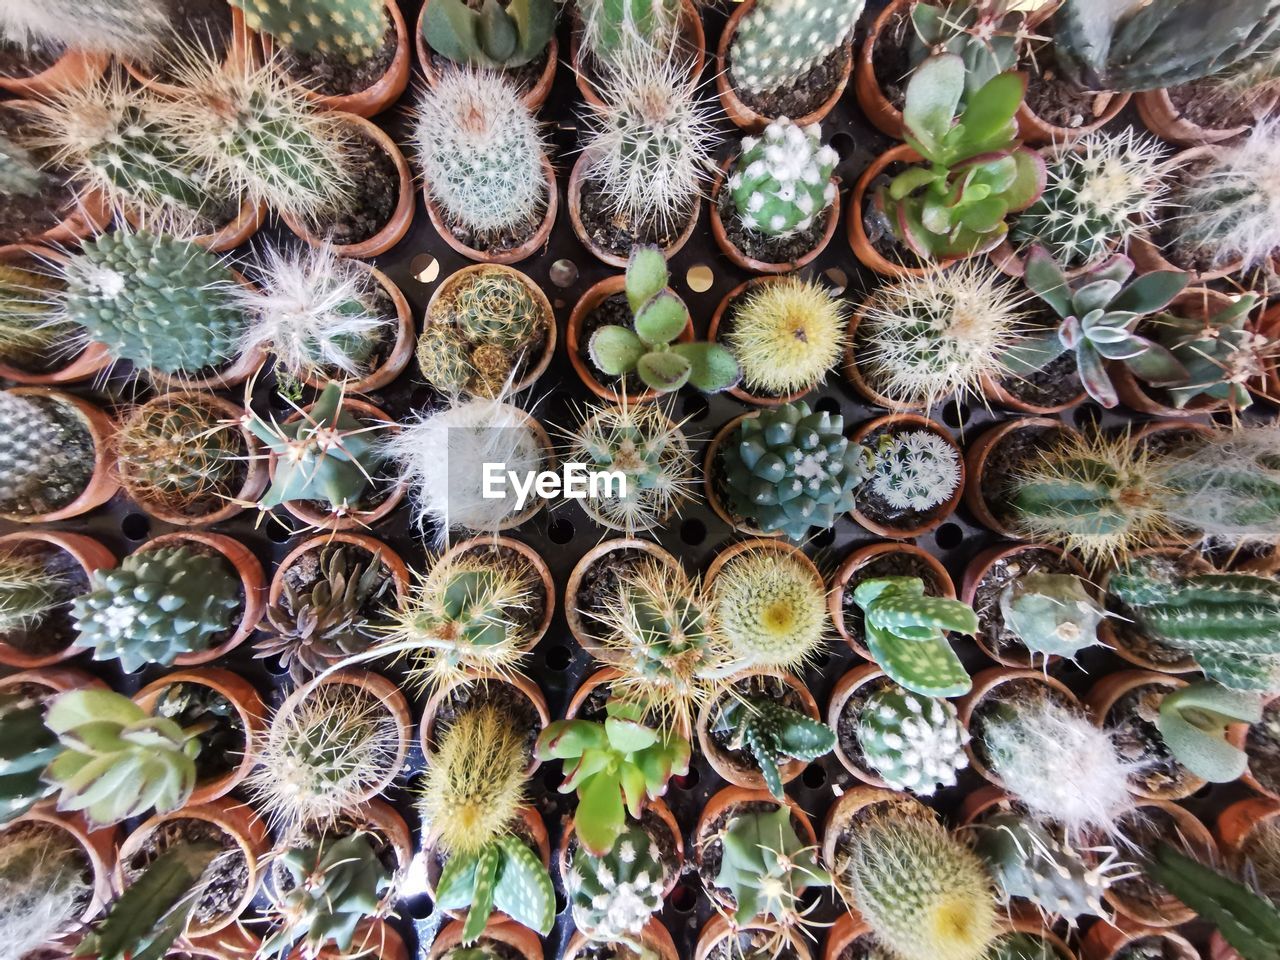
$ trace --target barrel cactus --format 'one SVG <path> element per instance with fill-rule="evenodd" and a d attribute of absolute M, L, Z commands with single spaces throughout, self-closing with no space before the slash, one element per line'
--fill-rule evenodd
<path fill-rule="evenodd" d="M 819 864 L 815 849 L 803 845 L 792 822 L 792 809 L 785 803 L 769 811 L 740 813 L 732 817 L 718 837 L 723 847 L 720 869 L 715 878 L 716 887 L 728 893 L 733 902 L 733 919 L 739 925 L 763 918 L 784 928 L 800 925 L 806 919 L 798 898 L 806 887 L 830 885 L 832 876 Z"/>
<path fill-rule="evenodd" d="M 858 715 L 857 737 L 864 757 L 871 770 L 893 788 L 928 796 L 940 787 L 949 787 L 956 783 L 957 773 L 968 765 L 964 747 L 969 741 L 969 734 L 960 721 L 955 707 L 945 699 L 925 697 L 905 689 L 894 686 L 876 692 L 867 699 Z"/>
<path fill-rule="evenodd" d="M 313 53 L 325 57 L 340 57 L 352 64 L 361 64 L 376 55 L 382 46 L 384 36 L 390 25 L 382 0 L 307 0 L 302 5 L 292 0 L 231 0 L 232 4 L 244 12 L 245 22 L 251 30 L 269 34 L 281 43 L 300 53 Z"/>
<path fill-rule="evenodd" d="M 247 449 L 242 434 L 232 425 L 222 421 L 217 409 L 194 398 L 159 397 L 133 410 L 122 423 L 115 442 L 116 464 L 123 484 L 138 502 L 201 513 L 220 508 L 225 500 L 233 498 Z"/>
<path fill-rule="evenodd" d="M 123 670 L 132 673 L 151 663 L 171 665 L 179 655 L 205 651 L 213 639 L 234 627 L 234 616 L 243 601 L 241 584 L 221 555 L 178 544 L 140 551 L 125 558 L 118 567 L 92 572 L 89 591 L 72 602 L 81 644 L 94 647 L 94 660 L 118 659 Z"/>
<path fill-rule="evenodd" d="M 802 129 L 784 116 L 768 124 L 759 138 L 749 137 L 743 140 L 741 152 L 727 183 L 741 222 L 747 229 L 773 236 L 783 237 L 807 230 L 829 210 L 837 195 L 837 186 L 829 179 L 839 158 L 834 149 L 821 143 L 821 130 L 816 123 Z"/>
<path fill-rule="evenodd" d="M 73 436 L 63 424 L 56 403 L 43 397 L 17 394 L 6 390 L 0 392 L 0 468 L 0 512 L 39 513 L 45 500 L 44 489 L 50 479 L 81 472 L 82 464 L 71 441 Z"/>
<path fill-rule="evenodd" d="M 741 670 L 775 670 L 798 671 L 821 652 L 828 623 L 825 588 L 818 573 L 806 564 L 805 558 L 757 548 L 734 558 L 719 572 L 712 587 L 713 634 L 722 637 L 735 666 Z"/>
<path fill-rule="evenodd" d="M 1097 628 L 1107 614 L 1079 577 L 1068 574 L 1033 572 L 1010 581 L 1001 592 L 999 600 L 1000 609 L 1006 625 L 1032 654 L 1073 658 L 1082 648 L 1098 644 Z"/>
<path fill-rule="evenodd" d="M 926 596 L 924 583 L 920 578 L 895 576 L 861 581 L 854 591 L 853 600 L 865 613 L 867 646 L 873 657 L 889 677 L 910 691 L 932 697 L 958 696 L 971 688 L 971 679 L 947 641 L 946 632 L 950 631 L 973 635 L 978 629 L 977 616 L 969 605 L 954 599 Z"/>
<path fill-rule="evenodd" d="M 729 76 L 735 86 L 757 96 L 783 90 L 802 80 L 809 71 L 820 65 L 847 44 L 863 9 L 863 0 L 851 0 L 836 5 L 814 0 L 763 0 L 741 19 L 729 51 Z"/>
<path fill-rule="evenodd" d="M 661 849 L 640 823 L 633 823 L 620 834 L 609 853 L 597 857 L 582 846 L 575 853 L 571 867 L 564 880 L 575 926 L 590 939 L 608 943 L 621 942 L 638 943 L 641 931 L 652 915 L 662 908 L 666 876 Z"/>

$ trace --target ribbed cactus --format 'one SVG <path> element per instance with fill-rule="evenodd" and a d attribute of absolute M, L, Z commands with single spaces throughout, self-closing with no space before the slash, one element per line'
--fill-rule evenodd
<path fill-rule="evenodd" d="M 582 22 L 584 45 L 596 59 L 611 67 L 617 67 L 628 55 L 655 58 L 669 56 L 676 38 L 681 10 L 680 0 L 580 0 L 574 5 Z"/>
<path fill-rule="evenodd" d="M 55 477 L 69 464 L 70 452 L 66 450 L 66 435 L 50 404 L 32 397 L 0 390 L 0 508 L 5 512 L 31 511 L 34 505 L 43 501 L 42 491 L 51 476 Z"/>
<path fill-rule="evenodd" d="M 51 568 L 44 556 L 20 551 L 0 552 L 0 635 L 39 629 L 45 614 L 65 601 L 70 590 L 71 581 L 65 573 Z"/>
<path fill-rule="evenodd" d="M 809 389 L 821 383 L 842 354 L 846 340 L 845 302 L 815 280 L 789 275 L 751 286 L 742 297 L 734 300 L 731 310 L 732 324 L 723 339 L 739 363 L 746 388 L 776 396 Z"/>
<path fill-rule="evenodd" d="M 459 396 L 476 378 L 476 370 L 471 361 L 471 348 L 465 338 L 457 328 L 444 324 L 424 323 L 423 331 L 419 337 L 416 352 L 417 363 L 425 381 L 434 388 L 447 396 Z"/>
<path fill-rule="evenodd" d="M 784 116 L 770 123 L 758 137 L 748 137 L 743 140 L 740 154 L 727 183 L 741 222 L 749 230 L 773 236 L 783 237 L 809 229 L 813 222 L 830 208 L 837 195 L 837 186 L 829 179 L 839 158 L 834 149 L 821 143 L 821 130 L 817 123 L 800 128 Z"/>
<path fill-rule="evenodd" d="M 870 488 L 895 510 L 923 512 L 931 510 L 943 504 L 954 494 L 962 481 L 960 457 L 957 449 L 942 436 L 928 429 L 902 430 L 887 436 L 875 452 L 875 465 Z"/>
<path fill-rule="evenodd" d="M 28 197 L 36 196 L 48 183 L 48 179 L 37 160 L 27 148 L 0 131 L 0 195 Z"/>
<path fill-rule="evenodd" d="M 36 698 L 16 692 L 0 692 L 0 825 L 8 823 L 54 792 L 55 786 L 42 779 L 42 772 L 62 752 L 57 737 L 44 724 L 44 705 Z"/>
<path fill-rule="evenodd" d="M 964 694 L 970 689 L 971 679 L 945 638 L 948 631 L 972 635 L 978 631 L 977 616 L 969 605 L 954 599 L 926 596 L 924 583 L 920 578 L 895 576 L 861 581 L 854 591 L 853 600 L 865 613 L 866 644 L 873 657 L 889 677 L 912 692 L 931 697 L 946 697 Z"/>
<path fill-rule="evenodd" d="M 1250 313 L 1257 302 L 1257 295 L 1247 293 L 1206 318 L 1183 317 L 1172 309 L 1152 319 L 1156 341 L 1169 350 L 1182 365 L 1188 375 L 1185 385 L 1172 385 L 1167 388 L 1175 407 L 1182 409 L 1192 402 L 1200 400 L 1225 404 L 1231 410 L 1244 410 L 1252 405 L 1253 398 L 1248 384 L 1259 382 L 1269 361 L 1280 349 L 1274 340 L 1247 328 Z"/>
<path fill-rule="evenodd" d="M 237 281 L 226 264 L 191 241 L 149 232 L 119 229 L 85 242 L 80 253 L 72 256 L 64 268 L 66 282 L 65 317 L 83 327 L 90 340 L 105 344 L 113 357 L 167 373 L 194 373 L 224 364 L 237 355 L 237 345 L 249 318 L 233 304 L 232 291 Z"/>
<path fill-rule="evenodd" d="M 793 760 L 813 761 L 829 752 L 835 744 L 835 733 L 822 723 L 765 696 L 750 696 L 742 699 L 734 697 L 720 710 L 713 729 L 730 733 L 729 749 L 747 751 L 754 761 L 770 793 L 778 800 L 784 799 L 784 787 L 779 766 Z"/>
<path fill-rule="evenodd" d="M 1276 689 L 1280 679 L 1280 581 L 1247 574 L 1213 573 L 1181 576 L 1161 565 L 1137 560 L 1114 573 L 1109 583 L 1109 592 L 1132 609 L 1136 627 L 1149 637 L 1193 656 L 1205 675 L 1234 690 L 1267 692 Z"/>
<path fill-rule="evenodd" d="M 975 92 L 997 74 L 1016 68 L 1032 31 L 1026 25 L 1027 14 L 1018 0 L 987 0 L 979 4 L 966 0 L 929 0 L 912 5 L 910 15 L 915 34 L 910 51 L 913 64 L 918 64 L 930 54 L 943 51 L 960 56 L 965 61 L 965 93 Z"/>
<path fill-rule="evenodd" d="M 713 585 L 712 597 L 714 621 L 713 634 L 722 637 L 728 648 L 728 654 L 741 669 L 798 671 L 821 651 L 827 626 L 825 587 L 801 558 L 764 550 L 755 550 L 734 558 L 721 570 Z"/>
<path fill-rule="evenodd" d="M 599 857 L 580 846 L 564 881 L 575 926 L 590 939 L 608 943 L 623 942 L 638 943 L 641 931 L 652 915 L 662 908 L 666 875 L 659 845 L 650 836 L 641 824 L 633 823 L 620 834 L 609 853 Z"/>
<path fill-rule="evenodd" d="M 1228 732 L 1232 724 L 1256 724 L 1262 720 L 1262 704 L 1259 695 L 1230 690 L 1210 680 L 1195 681 L 1161 697 L 1156 723 L 1162 740 L 1177 761 L 1194 775 L 1213 783 L 1229 783 L 1239 778 L 1248 769 L 1248 755 L 1229 741 Z"/>
<path fill-rule="evenodd" d="M 80 330 L 59 311 L 59 283 L 43 269 L 30 269 L 8 264 L 0 264 L 0 361 L 20 367 L 26 367 L 44 362 L 76 347 Z"/>
<path fill-rule="evenodd" d="M 1231 544 L 1253 541 L 1268 541 L 1280 536 L 1280 430 L 1273 424 L 1261 423 L 1230 430 L 1220 430 L 1181 445 L 1172 455 L 1156 462 L 1156 477 L 1164 488 L 1160 506 L 1164 514 L 1183 528 L 1201 530 L 1210 540 Z"/>
<path fill-rule="evenodd" d="M 0 930 L 4 935 L 5 949 L 14 957 L 27 957 L 61 937 L 75 931 L 85 905 L 92 898 L 92 876 L 85 869 L 84 849 L 70 832 L 50 824 L 33 824 L 25 829 L 9 830 L 0 835 Z"/>
<path fill-rule="evenodd" d="M 157 504 L 172 508 L 222 507 L 222 498 L 229 498 L 236 494 L 236 482 L 246 453 L 243 438 L 234 425 L 223 422 L 217 409 L 197 401 L 172 400 L 162 397 L 137 407 L 123 422 L 115 440 L 116 464 L 123 483 L 135 499 L 145 504 Z"/>
<path fill-rule="evenodd" d="M 954 786 L 958 772 L 966 767 L 968 762 L 963 748 L 969 741 L 969 734 L 960 721 L 955 706 L 943 699 L 926 697 L 895 686 L 877 691 L 865 701 L 858 715 L 857 737 L 864 757 L 870 769 L 892 787 L 924 796 L 932 794 L 939 787 Z"/>
<path fill-rule="evenodd" d="M 263 954 L 283 954 L 300 941 L 304 956 L 317 957 L 321 949 L 330 944 L 341 952 L 350 949 L 358 922 L 377 913 L 380 902 L 391 884 L 391 873 L 378 857 L 373 837 L 364 831 L 342 836 L 328 834 L 286 847 L 278 859 L 280 874 L 289 878 L 287 889 L 275 889 L 273 907 L 280 925 L 263 940 Z"/>
<path fill-rule="evenodd" d="M 1033 571 L 1010 581 L 1000 593 L 999 604 L 1004 623 L 1033 655 L 1073 657 L 1083 648 L 1097 644 L 1097 627 L 1107 615 L 1080 578 L 1074 575 L 1037 572 Z"/>
<path fill-rule="evenodd" d="M 797 401 L 761 411 L 744 419 L 722 446 L 721 455 L 724 471 L 724 492 L 730 508 L 739 516 L 747 518 L 768 534 L 780 532 L 794 540 L 804 540 L 812 527 L 831 528 L 839 515 L 852 511 L 857 490 L 870 474 L 870 453 L 844 437 L 844 417 L 823 411 L 813 412 L 805 401 Z"/>
<path fill-rule="evenodd" d="M 720 869 L 715 878 L 715 886 L 729 893 L 734 903 L 733 920 L 740 925 L 759 918 L 766 918 L 783 927 L 794 926 L 804 921 L 798 898 L 806 887 L 831 885 L 831 875 L 819 865 L 816 849 L 803 845 L 792 823 L 792 810 L 786 803 L 782 803 L 769 812 L 740 813 L 730 819 L 719 836 L 723 849 Z"/>
<path fill-rule="evenodd" d="M 89 592 L 74 599 L 72 609 L 82 645 L 94 647 L 94 660 L 118 659 L 124 671 L 132 673 L 151 663 L 171 665 L 179 655 L 207 650 L 212 639 L 233 629 L 235 614 L 243 602 L 241 582 L 221 555 L 178 544 L 145 550 L 127 556 L 117 567 L 92 572 Z"/>
<path fill-rule="evenodd" d="M 553 0 L 513 0 L 505 5 L 497 0 L 486 0 L 476 9 L 463 0 L 441 0 L 426 7 L 421 31 L 431 49 L 455 63 L 479 68 L 510 69 L 522 66 L 538 58 L 547 47 L 555 31 L 557 8 Z"/>
<path fill-rule="evenodd" d="M 389 23 L 383 0 L 229 0 L 244 13 L 245 21 L 250 29 L 270 35 L 283 45 L 302 53 L 315 53 L 328 57 L 340 56 L 353 64 L 363 63 L 374 56 L 381 48 Z"/>
<path fill-rule="evenodd" d="M 497 72 L 449 69 L 421 90 L 415 109 L 414 143 L 428 191 L 449 219 L 481 238 L 472 247 L 507 230 L 531 235 L 548 201 L 547 184 L 542 167 L 544 150 L 537 120 L 523 101 L 513 82 Z"/>
<path fill-rule="evenodd" d="M 741 19 L 729 51 L 729 74 L 734 85 L 756 95 L 768 94 L 790 87 L 839 50 L 850 39 L 863 7 L 863 0 L 850 0 L 835 5 L 815 0 L 759 0 L 754 8 Z"/>
<path fill-rule="evenodd" d="M 838 849 L 833 869 L 838 886 L 847 891 L 853 905 L 870 926 L 877 941 L 902 960 L 980 960 L 997 934 L 995 899 L 992 880 L 978 856 L 950 835 L 929 810 L 912 801 L 866 817 Z"/>

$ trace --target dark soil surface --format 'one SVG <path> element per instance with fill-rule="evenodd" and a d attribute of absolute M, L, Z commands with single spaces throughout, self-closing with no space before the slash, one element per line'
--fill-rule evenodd
<path fill-rule="evenodd" d="M 677 240 L 692 214 L 692 209 L 665 226 L 656 222 L 636 223 L 627 220 L 625 216 L 611 209 L 608 198 L 590 177 L 584 177 L 581 181 L 580 204 L 579 212 L 584 231 L 590 240 L 605 251 L 626 258 L 633 246 L 640 244 L 655 244 L 666 249 Z"/>
<path fill-rule="evenodd" d="M 864 615 L 853 599 L 853 592 L 859 584 L 867 580 L 893 576 L 919 577 L 924 583 L 926 595 L 939 596 L 941 586 L 932 568 L 921 558 L 913 553 L 901 552 L 886 552 L 878 555 L 854 573 L 843 587 L 842 605 L 845 630 L 859 643 L 865 646 Z"/>
<path fill-rule="evenodd" d="M 1057 407 L 1072 403 L 1080 397 L 1083 387 L 1079 376 L 1074 351 L 1065 351 L 1043 368 L 1030 374 L 1010 375 L 1000 379 L 1000 385 L 1009 393 L 1026 404 L 1041 407 Z M 1038 311 L 1032 321 L 1035 327 L 1051 324 L 1056 326 L 1056 318 L 1048 310 Z"/>
<path fill-rule="evenodd" d="M 360 134 L 344 147 L 345 165 L 350 172 L 355 185 L 342 209 L 324 218 L 314 227 L 315 231 L 337 245 L 350 245 L 368 240 L 386 226 L 397 206 L 400 188 L 398 171 L 390 155 L 378 143 Z"/>
<path fill-rule="evenodd" d="M 584 317 L 578 344 L 578 351 L 586 366 L 602 386 L 627 393 L 640 393 L 645 386 L 631 374 L 612 376 L 601 371 L 590 358 L 589 345 L 592 333 L 603 326 L 614 325 L 632 329 L 634 318 L 625 293 L 618 293 L 607 297 Z"/>
<path fill-rule="evenodd" d="M 55 226 L 70 215 L 76 208 L 76 191 L 58 172 L 50 170 L 41 187 L 31 197 L 15 194 L 0 194 L 0 243 L 7 244 L 31 240 Z M 26 125 L 21 114 L 15 110 L 2 110 L 0 114 L 0 132 L 10 137 L 18 135 Z M 32 157 L 47 169 L 48 155 L 40 151 L 31 151 Z"/>
<path fill-rule="evenodd" d="M 201 684 L 177 683 L 163 691 L 156 707 L 155 715 L 169 718 L 185 729 L 208 722 L 214 723 L 213 727 L 199 735 L 200 751 L 195 760 L 199 781 L 203 784 L 227 774 L 239 764 L 245 749 L 245 730 L 233 703 L 212 689 Z"/>
<path fill-rule="evenodd" d="M 1263 722 L 1251 725 L 1248 729 L 1245 746 L 1249 759 L 1249 771 L 1262 787 L 1273 792 L 1280 792 L 1280 735 L 1280 700 L 1274 700 L 1263 709 Z"/>
<path fill-rule="evenodd" d="M 42 561 L 47 571 L 59 579 L 60 585 L 56 592 L 59 603 L 44 614 L 37 623 L 26 629 L 0 634 L 0 640 L 22 653 L 34 656 L 52 655 L 66 649 L 77 639 L 78 633 L 71 612 L 71 600 L 87 592 L 89 587 L 89 578 L 80 565 L 70 554 L 51 544 L 29 541 L 24 544 L 13 544 L 5 554 L 34 555 Z"/>
<path fill-rule="evenodd" d="M 1192 775 L 1176 760 L 1164 741 L 1156 725 L 1161 699 L 1176 688 L 1172 684 L 1152 683 L 1132 690 L 1120 697 L 1107 713 L 1104 726 L 1114 732 L 1113 739 L 1120 755 L 1128 761 L 1140 763 L 1140 769 L 1130 774 L 1130 782 L 1150 793 L 1160 793 L 1178 789 L 1192 780 Z"/>
<path fill-rule="evenodd" d="M 1119 818 L 1116 824 L 1118 834 L 1127 840 L 1127 849 L 1122 847 L 1121 852 L 1126 859 L 1139 864 L 1143 858 L 1154 854 L 1160 842 L 1164 842 L 1195 857 L 1201 852 L 1191 849 L 1182 837 L 1176 820 L 1166 811 L 1156 806 L 1144 806 Z M 1158 909 L 1173 897 L 1166 888 L 1156 882 L 1143 870 L 1135 869 L 1135 876 L 1113 882 L 1110 888 L 1119 897 L 1139 903 L 1151 909 Z"/>
<path fill-rule="evenodd" d="M 532 759 L 534 745 L 542 728 L 542 721 L 533 703 L 513 684 L 488 678 L 454 686 L 442 700 L 438 708 L 430 746 L 434 749 L 459 716 L 468 709 L 490 704 L 510 718 L 515 729 L 525 732 L 525 755 Z"/>
<path fill-rule="evenodd" d="M 1044 44 L 1030 57 L 1026 58 L 1022 66 L 1028 79 L 1025 101 L 1030 110 L 1043 122 L 1060 128 L 1075 129 L 1092 124 L 1105 112 L 1114 94 L 1101 94 L 1082 89 L 1056 71 L 1053 54 L 1049 44 Z"/>
<path fill-rule="evenodd" d="M 1210 79 L 1167 88 L 1167 92 L 1174 107 L 1183 118 L 1206 129 L 1229 129 L 1240 126 L 1252 126 L 1255 118 L 1249 101 L 1220 88 Z"/>
<path fill-rule="evenodd" d="M 901 110 L 905 102 L 906 85 L 911 73 L 910 46 L 914 32 L 908 9 L 906 5 L 890 19 L 876 39 L 872 57 L 873 72 L 882 93 L 893 106 Z"/>
<path fill-rule="evenodd" d="M 235 839 L 211 822 L 193 818 L 176 818 L 162 823 L 147 836 L 141 847 L 123 866 L 126 885 L 136 881 L 148 865 L 175 845 L 205 841 L 218 844 L 225 850 L 234 851 L 215 860 L 215 869 L 196 905 L 192 919 L 192 923 L 207 924 L 226 916 L 234 910 L 244 893 L 249 881 L 249 865 Z"/>
<path fill-rule="evenodd" d="M 57 450 L 55 455 L 48 458 L 48 473 L 43 485 L 20 502 L 8 501 L 0 502 L 0 513 L 29 516 L 56 511 L 75 500 L 87 487 L 93 474 L 94 464 L 94 443 L 87 426 L 73 407 L 50 398 L 39 396 L 26 396 L 27 400 L 39 407 L 55 421 L 58 433 L 54 442 Z"/>
<path fill-rule="evenodd" d="M 973 607 L 979 618 L 979 628 L 983 642 L 989 650 L 1008 660 L 1027 666 L 1033 666 L 1031 654 L 1021 639 L 1006 625 L 1000 603 L 1000 596 L 1009 583 L 1032 573 L 1073 575 L 1077 573 L 1063 556 L 1047 549 L 1035 548 L 1011 557 L 1004 557 L 997 561 L 978 584 L 974 596 Z"/>
<path fill-rule="evenodd" d="M 986 465 L 979 478 L 971 478 L 970 483 L 980 479 L 982 497 L 991 511 L 1000 522 L 1011 525 L 1016 522 L 1016 517 L 1008 507 L 1006 501 L 1012 483 L 1025 468 L 1052 446 L 1061 430 L 1057 427 L 1042 427 L 1024 426 L 1005 435 L 988 453 Z"/>
<path fill-rule="evenodd" d="M 907 168 L 907 164 L 896 162 L 891 164 L 869 184 L 864 196 L 862 214 L 864 231 L 872 248 L 885 260 L 909 268 L 928 267 L 929 261 L 921 258 L 909 247 L 896 237 L 886 216 L 875 208 L 874 197 L 879 189 L 886 188 L 893 178 Z"/>
<path fill-rule="evenodd" d="M 29 47 L 24 47 L 8 41 L 0 40 L 0 76 L 17 79 L 28 78 L 44 71 L 53 66 L 66 50 L 64 46 L 54 43 L 36 43 Z"/>
<path fill-rule="evenodd" d="M 582 628 L 589 637 L 596 639 L 601 637 L 596 618 L 604 615 L 617 604 L 618 592 L 623 579 L 628 576 L 641 564 L 648 560 L 654 559 L 651 554 L 636 548 L 623 548 L 608 552 L 591 563 L 584 572 L 578 586 L 577 594 L 571 600 L 581 616 Z"/>
<path fill-rule="evenodd" d="M 736 730 L 717 730 L 716 725 L 723 709 L 735 699 L 740 698 L 749 701 L 769 701 L 808 716 L 801 696 L 792 686 L 775 677 L 758 674 L 754 674 L 734 681 L 729 688 L 720 693 L 709 714 L 710 719 L 708 732 L 711 740 L 719 750 L 723 759 L 739 770 L 746 772 L 759 772 L 759 766 L 749 749 L 730 747 Z"/>
<path fill-rule="evenodd" d="M 847 758 L 858 767 L 871 773 L 876 772 L 868 765 L 859 735 L 861 714 L 864 706 L 876 693 L 897 686 L 888 676 L 880 676 L 860 686 L 845 702 L 837 719 L 836 732 L 842 751 Z"/>
<path fill-rule="evenodd" d="M 826 208 L 806 229 L 787 236 L 771 235 L 748 229 L 740 221 L 731 191 L 723 184 L 716 197 L 717 210 L 728 242 L 745 256 L 765 263 L 778 264 L 795 262 L 821 244 L 831 212 L 831 207 Z"/>
<path fill-rule="evenodd" d="M 528 63 L 516 68 L 501 71 L 507 79 L 513 83 L 522 92 L 532 89 L 537 83 L 546 67 L 549 51 L 549 47 Z M 432 68 L 437 75 L 451 69 L 456 69 L 457 65 L 451 60 L 428 47 Z"/>
<path fill-rule="evenodd" d="M 1163 666 L 1171 666 L 1187 659 L 1187 653 L 1147 637 L 1136 625 L 1134 611 L 1109 592 L 1105 599 L 1106 610 L 1112 615 L 1109 620 L 1118 645 L 1148 662 Z M 1148 569 L 1171 569 L 1182 574 L 1194 573 L 1194 568 L 1190 562 L 1191 556 L 1175 559 L 1155 557 L 1144 558 L 1142 562 Z"/>
<path fill-rule="evenodd" d="M 532 220 L 517 227 L 505 229 L 496 233 L 476 232 L 462 224 L 441 207 L 437 208 L 451 234 L 463 244 L 476 250 L 496 255 L 514 249 L 529 241 L 542 223 L 546 215 L 547 205 L 545 201 L 538 206 L 537 211 Z"/>
<path fill-rule="evenodd" d="M 185 44 L 206 51 L 218 62 L 224 61 L 233 41 L 233 24 L 230 6 L 222 0 L 169 0 L 170 21 L 175 27 L 177 34 Z M 155 63 L 149 65 L 143 70 L 162 82 L 173 83 L 176 77 L 171 65 L 162 58 Z"/>
<path fill-rule="evenodd" d="M 525 607 L 507 612 L 510 618 L 531 631 L 535 630 L 541 623 L 546 611 L 547 597 L 542 578 L 529 559 L 513 548 L 497 544 L 486 544 L 473 546 L 466 553 L 472 555 L 476 555 L 492 564 L 516 571 L 527 576 L 531 584 L 530 594 L 525 601 Z"/>
<path fill-rule="evenodd" d="M 998 709 L 1008 704 L 1047 697 L 1065 706 L 1074 706 L 1069 699 L 1054 687 L 1029 677 L 1021 677 L 1008 680 L 983 697 L 975 706 L 972 712 L 969 725 L 973 753 L 986 767 L 991 768 L 991 760 L 985 744 L 985 726 Z"/>
<path fill-rule="evenodd" d="M 740 960 L 744 957 L 767 957 L 771 960 L 804 960 L 790 941 L 779 944 L 776 936 L 762 930 L 752 929 L 741 931 L 736 936 L 727 936 L 715 944 L 706 954 L 704 960 Z"/>
<path fill-rule="evenodd" d="M 732 84 L 733 45 L 731 43 L 726 60 L 726 74 L 736 95 L 747 107 L 764 116 L 772 118 L 784 116 L 799 119 L 817 110 L 835 90 L 846 71 L 850 69 L 851 54 L 847 45 L 840 47 L 790 85 L 777 90 L 768 91 L 758 95 Z"/>
<path fill-rule="evenodd" d="M 697 869 L 707 891 L 714 891 L 714 898 L 730 903 L 734 902 L 728 890 L 717 886 L 715 882 L 723 860 L 723 843 L 718 839 L 713 839 L 737 816 L 754 813 L 771 813 L 778 809 L 779 804 L 772 801 L 750 801 L 734 804 L 723 810 L 700 830 L 695 840 L 695 848 L 703 851 Z M 801 821 L 792 809 L 791 821 L 798 837 L 804 842 L 805 832 Z"/>
<path fill-rule="evenodd" d="M 397 51 L 397 33 L 390 17 L 386 16 L 386 24 L 381 47 L 373 56 L 357 64 L 353 64 L 340 54 L 303 53 L 277 42 L 275 47 L 280 65 L 288 75 L 321 94 L 331 96 L 343 96 L 362 92 L 371 87 L 382 78 L 390 67 Z"/>
<path fill-rule="evenodd" d="M 884 526 L 899 530 L 910 530 L 930 522 L 946 509 L 950 498 L 932 509 L 922 511 L 911 508 L 896 508 L 875 490 L 870 479 L 859 488 L 856 501 L 856 508 L 869 519 Z M 882 438 L 915 431 L 921 428 L 913 426 L 897 426 L 876 429 L 861 442 L 875 452 Z"/>
<path fill-rule="evenodd" d="M 1182 947 L 1167 937 L 1159 934 L 1153 934 L 1130 942 L 1115 953 L 1113 960 L 1197 960 L 1198 954 L 1190 954 Z"/>

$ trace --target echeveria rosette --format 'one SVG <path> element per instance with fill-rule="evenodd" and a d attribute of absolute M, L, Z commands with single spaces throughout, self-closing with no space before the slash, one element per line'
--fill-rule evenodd
<path fill-rule="evenodd" d="M 643 705 L 612 699 L 606 705 L 606 720 L 602 723 L 576 719 L 556 721 L 549 725 L 538 738 L 535 751 L 540 760 L 576 760 L 558 792 L 577 792 L 579 801 L 574 820 L 577 837 L 586 849 L 597 855 L 607 854 L 625 827 L 627 813 L 635 820 L 641 816 L 645 800 L 661 797 L 671 776 L 687 774 L 691 751 L 690 742 L 677 734 L 645 725 Z"/>
<path fill-rule="evenodd" d="M 1042 247 L 1036 246 L 1026 256 L 1025 285 L 1062 318 L 1056 329 L 1029 335 L 1006 355 L 1006 363 L 1014 376 L 1035 373 L 1069 349 L 1074 353 L 1081 382 L 1092 398 L 1109 409 L 1119 402 L 1107 368 L 1107 361 L 1123 362 L 1134 376 L 1156 387 L 1187 383 L 1187 370 L 1167 347 L 1134 332 L 1142 318 L 1164 308 L 1187 286 L 1188 275 L 1175 271 L 1157 271 L 1128 282 L 1135 268 L 1132 260 L 1118 253 L 1073 281 Z"/>
<path fill-rule="evenodd" d="M 866 644 L 873 658 L 890 678 L 910 691 L 929 697 L 949 697 L 963 695 L 972 687 L 971 679 L 945 637 L 947 630 L 972 636 L 978 629 L 977 616 L 969 605 L 954 599 L 927 596 L 921 578 L 894 576 L 863 581 L 854 589 L 853 600 L 864 611 Z"/>

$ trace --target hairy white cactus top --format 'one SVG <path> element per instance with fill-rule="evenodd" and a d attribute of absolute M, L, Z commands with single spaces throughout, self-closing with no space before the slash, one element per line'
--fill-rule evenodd
<path fill-rule="evenodd" d="M 878 457 L 872 484 L 872 489 L 896 509 L 922 511 L 931 509 L 946 501 L 959 486 L 961 478 L 960 458 L 954 447 L 943 438 L 929 430 L 911 430 L 899 434 L 894 438 L 892 446 Z"/>
<path fill-rule="evenodd" d="M 25 46 L 51 44 L 114 55 L 126 60 L 145 60 L 158 51 L 170 34 L 169 5 L 163 0 L 41 0 L 33 3 L 21 0 L 8 0 L 0 4 L 0 37 Z"/>

